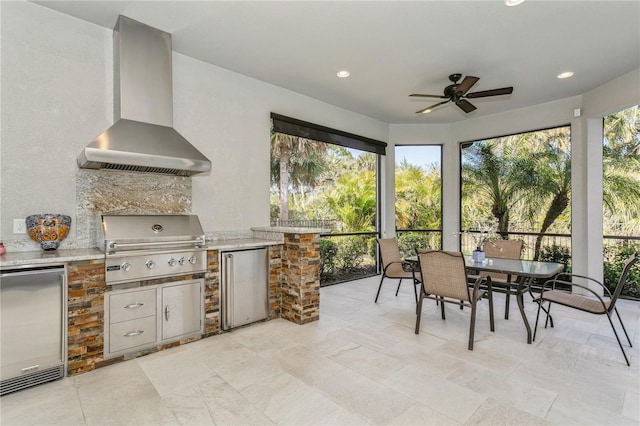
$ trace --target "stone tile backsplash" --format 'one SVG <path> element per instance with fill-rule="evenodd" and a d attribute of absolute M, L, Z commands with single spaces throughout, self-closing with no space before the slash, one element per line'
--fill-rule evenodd
<path fill-rule="evenodd" d="M 95 247 L 100 223 L 100 215 L 105 214 L 123 215 L 128 214 L 191 214 L 192 198 L 191 178 L 178 176 L 104 170 L 95 170 L 79 169 L 76 175 L 76 219 L 72 226 L 72 232 L 75 227 L 76 241 L 75 245 L 79 248 Z"/>

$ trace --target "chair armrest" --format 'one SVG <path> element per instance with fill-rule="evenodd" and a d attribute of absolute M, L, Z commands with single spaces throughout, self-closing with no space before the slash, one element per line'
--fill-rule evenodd
<path fill-rule="evenodd" d="M 553 279 L 559 282 L 566 283 L 580 287 L 587 288 L 583 286 L 573 283 L 573 278 L 578 278 L 587 280 L 597 284 L 604 289 L 607 296 L 611 298 L 611 293 L 607 287 L 601 282 L 591 277 L 586 276 L 577 274 L 567 273 L 560 273 Z M 563 276 L 570 276 L 570 281 L 565 280 L 559 278 Z"/>
<path fill-rule="evenodd" d="M 591 277 L 586 276 L 582 275 L 565 272 L 562 272 L 556 276 L 556 278 L 561 279 L 560 277 L 564 276 L 568 276 L 571 281 L 573 277 L 578 278 L 589 280 L 594 282 L 598 284 L 603 287 L 605 286 L 599 281 Z M 565 280 L 563 279 L 563 281 L 567 281 Z"/>
<path fill-rule="evenodd" d="M 552 279 L 544 283 L 539 298 L 543 299 L 546 284 L 551 283 L 553 284 L 553 288 L 555 288 L 555 284 L 558 283 L 569 285 L 572 287 L 577 287 L 585 290 L 595 296 L 602 305 L 604 310 L 607 310 L 606 305 L 604 301 L 600 295 L 592 289 L 586 286 L 567 281 L 560 280 L 556 279 Z M 610 298 L 610 293 L 609 296 Z"/>
<path fill-rule="evenodd" d="M 473 300 L 477 300 L 477 294 L 479 290 L 480 285 L 484 282 L 488 283 L 487 284 L 487 290 L 490 294 L 492 291 L 492 284 L 491 277 L 487 274 L 483 274 L 478 277 L 475 281 L 472 292 Z"/>
<path fill-rule="evenodd" d="M 383 273 L 386 273 L 387 268 L 390 266 L 394 264 L 400 264 L 402 268 L 405 272 L 411 272 L 415 273 L 417 271 L 413 264 L 411 262 L 401 261 L 392 261 L 394 262 L 389 262 L 383 269 Z"/>

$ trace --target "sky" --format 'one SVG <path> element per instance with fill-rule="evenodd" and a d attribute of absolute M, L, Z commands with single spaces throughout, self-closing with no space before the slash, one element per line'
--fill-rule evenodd
<path fill-rule="evenodd" d="M 437 145 L 414 145 L 410 146 L 395 146 L 395 163 L 398 164 L 405 158 L 409 164 L 419 166 L 425 166 L 432 163 L 441 164 L 441 146 Z"/>
<path fill-rule="evenodd" d="M 441 164 L 441 145 L 410 145 L 405 146 L 395 146 L 395 162 L 397 166 L 403 159 L 406 159 L 408 163 L 417 166 L 426 166 L 432 163 Z M 353 156 L 355 158 L 364 153 L 364 151 L 350 148 L 346 148 Z"/>

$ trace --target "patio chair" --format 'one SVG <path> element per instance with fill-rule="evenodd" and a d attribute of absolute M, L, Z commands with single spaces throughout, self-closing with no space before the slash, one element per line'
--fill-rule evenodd
<path fill-rule="evenodd" d="M 417 313 L 415 333 L 419 334 L 423 300 L 426 298 L 433 299 L 440 302 L 442 320 L 445 320 L 445 303 L 450 303 L 471 308 L 468 349 L 473 350 L 477 302 L 486 294 L 489 301 L 490 328 L 493 333 L 495 329 L 494 324 L 492 286 L 491 278 L 486 275 L 482 275 L 477 278 L 473 287 L 469 287 L 463 254 L 459 252 L 454 252 L 431 250 L 417 250 L 421 275 L 423 277 Z M 481 284 L 486 284 L 486 288 L 480 288 Z"/>
<path fill-rule="evenodd" d="M 489 240 L 484 243 L 483 247 L 486 257 L 490 258 L 511 259 L 520 259 L 523 245 L 523 240 Z M 510 276 L 503 274 L 491 272 L 490 275 L 492 280 L 493 290 L 506 294 L 505 309 L 505 319 L 509 319 L 510 299 L 510 293 L 511 287 L 518 280 L 517 276 Z"/>
<path fill-rule="evenodd" d="M 413 284 L 416 303 L 418 302 L 417 290 L 416 286 L 420 285 L 421 281 L 420 273 L 416 271 L 414 265 L 408 262 L 403 261 L 399 250 L 398 243 L 396 238 L 387 238 L 383 239 L 379 238 L 377 240 L 380 250 L 381 263 L 383 268 L 382 275 L 374 303 L 377 303 L 382 284 L 385 278 L 395 279 L 399 279 L 398 286 L 396 290 L 396 296 L 398 295 L 399 289 L 403 279 L 410 279 Z"/>
<path fill-rule="evenodd" d="M 616 314 L 621 325 L 630 347 L 633 347 L 615 304 L 624 286 L 631 267 L 638 261 L 638 253 L 634 253 L 626 260 L 620 277 L 612 294 L 601 282 L 592 278 L 575 274 L 563 273 L 552 279 L 545 282 L 538 297 L 533 300 L 538 303 L 538 308 L 535 325 L 533 339 L 535 341 L 540 311 L 544 302 L 550 302 L 546 311 L 547 319 L 545 323 L 545 329 L 547 326 L 552 302 L 571 308 L 597 315 L 606 315 L 628 366 L 631 366 L 612 320 L 612 311 Z M 604 300 L 597 292 L 585 285 L 572 282 L 575 277 L 600 285 L 608 300 Z M 572 289 L 576 287 L 585 291 L 589 296 L 574 293 L 562 290 L 555 289 L 557 283 L 567 285 Z M 560 279 L 564 276 L 569 276 L 568 280 Z"/>

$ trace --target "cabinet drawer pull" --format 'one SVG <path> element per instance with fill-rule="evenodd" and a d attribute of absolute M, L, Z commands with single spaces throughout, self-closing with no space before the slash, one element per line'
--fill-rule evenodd
<path fill-rule="evenodd" d="M 125 337 L 130 337 L 139 335 L 143 333 L 145 331 L 141 330 L 134 330 L 136 331 L 129 332 L 124 334 Z"/>
<path fill-rule="evenodd" d="M 124 305 L 124 309 L 133 309 L 141 307 L 145 304 L 143 303 L 132 303 L 134 304 L 130 304 Z"/>

